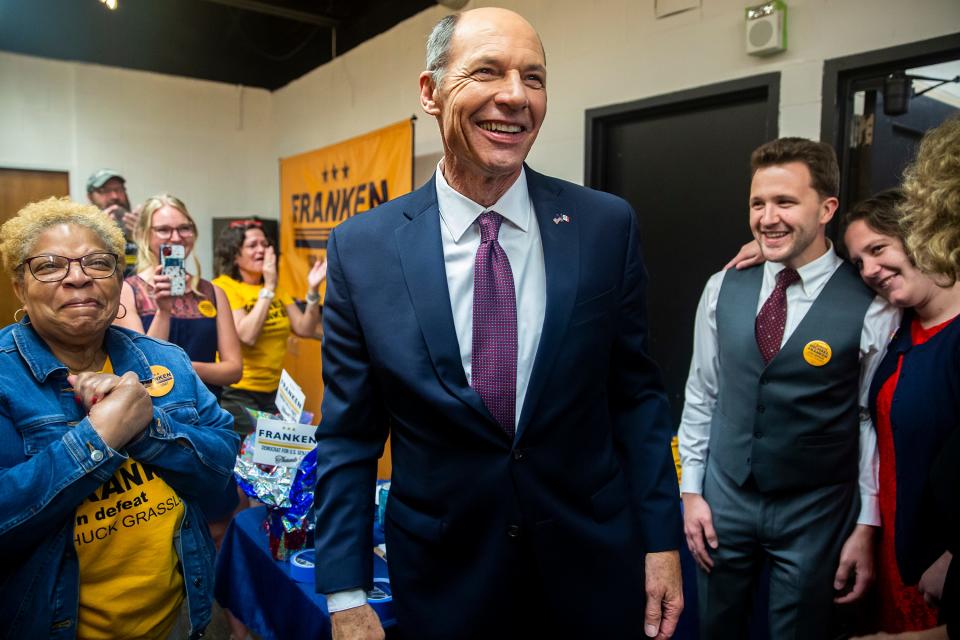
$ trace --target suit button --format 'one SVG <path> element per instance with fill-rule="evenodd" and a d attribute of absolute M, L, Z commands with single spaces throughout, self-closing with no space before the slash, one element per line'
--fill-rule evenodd
<path fill-rule="evenodd" d="M 765 410 L 765 406 L 761 404 L 758 404 L 756 408 L 757 412 L 762 414 Z"/>
<path fill-rule="evenodd" d="M 519 538 L 521 533 L 521 529 L 519 525 L 510 525 L 507 530 L 507 534 L 510 538 L 514 539 Z"/>
<path fill-rule="evenodd" d="M 758 430 L 754 433 L 755 438 L 759 439 L 763 437 L 763 432 Z"/>
<path fill-rule="evenodd" d="M 767 377 L 766 376 L 762 376 L 759 381 L 761 385 L 765 385 L 768 384 L 769 381 Z"/>
<path fill-rule="evenodd" d="M 518 461 L 522 460 L 525 458 L 525 454 L 522 450 L 516 449 L 513 452 L 513 458 Z"/>

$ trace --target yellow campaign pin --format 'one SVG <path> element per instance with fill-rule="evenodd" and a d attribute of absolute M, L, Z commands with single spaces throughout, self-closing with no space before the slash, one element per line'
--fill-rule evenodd
<path fill-rule="evenodd" d="M 832 354 L 832 349 L 827 343 L 821 340 L 814 340 L 807 343 L 803 350 L 803 356 L 806 362 L 812 366 L 819 367 L 826 365 L 831 360 Z"/>
<path fill-rule="evenodd" d="M 211 301 L 207 300 L 203 300 L 199 302 L 198 307 L 199 312 L 205 317 L 209 318 L 213 318 L 217 316 L 217 309 Z"/>
<path fill-rule="evenodd" d="M 161 365 L 151 365 L 151 371 L 153 375 L 152 381 L 150 385 L 146 387 L 148 394 L 153 397 L 160 397 L 164 396 L 170 392 L 174 385 L 174 378 L 169 369 Z"/>

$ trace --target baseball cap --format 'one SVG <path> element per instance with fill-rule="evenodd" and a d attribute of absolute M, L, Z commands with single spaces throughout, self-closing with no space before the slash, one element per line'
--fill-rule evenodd
<path fill-rule="evenodd" d="M 114 170 L 106 168 L 102 168 L 94 173 L 87 179 L 86 188 L 88 193 L 103 186 L 108 181 L 115 178 L 125 183 L 125 180 L 121 174 Z"/>

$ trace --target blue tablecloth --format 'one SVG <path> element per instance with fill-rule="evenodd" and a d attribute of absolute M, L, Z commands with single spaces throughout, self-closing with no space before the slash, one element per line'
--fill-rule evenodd
<path fill-rule="evenodd" d="M 264 506 L 243 511 L 237 516 L 226 533 L 217 559 L 215 596 L 220 605 L 228 609 L 264 640 L 299 638 L 319 639 L 330 638 L 330 623 L 324 596 L 314 593 L 312 584 L 297 582 L 289 578 L 289 563 L 274 561 L 270 555 L 267 537 L 262 526 L 266 514 Z M 684 587 L 685 607 L 674 640 L 695 640 L 699 634 L 697 615 L 696 578 L 695 564 L 684 544 L 680 552 Z M 766 639 L 766 588 L 764 575 L 761 588 L 756 596 L 750 638 L 754 640 Z M 385 577 L 387 573 L 386 563 L 374 554 L 374 577 Z M 387 619 L 383 624 L 387 629 L 396 623 Z"/>
<path fill-rule="evenodd" d="M 228 609 L 250 629 L 264 640 L 299 638 L 318 639 L 331 637 L 330 621 L 324 596 L 316 594 L 312 583 L 295 582 L 289 575 L 289 563 L 274 561 L 270 554 L 267 537 L 262 525 L 266 514 L 265 507 L 256 507 L 242 512 L 236 516 L 226 533 L 217 559 L 215 597 L 222 607 Z M 374 577 L 387 576 L 386 563 L 374 554 Z M 385 629 L 394 624 L 393 620 L 383 620 Z"/>

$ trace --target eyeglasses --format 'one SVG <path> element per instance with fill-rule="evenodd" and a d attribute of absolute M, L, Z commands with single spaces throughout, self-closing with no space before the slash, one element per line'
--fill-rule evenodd
<path fill-rule="evenodd" d="M 151 227 L 152 231 L 156 234 L 158 238 L 165 240 L 169 239 L 175 230 L 181 238 L 193 237 L 196 232 L 195 226 L 192 224 L 185 224 L 175 227 L 163 226 Z"/>
<path fill-rule="evenodd" d="M 101 195 L 112 194 L 125 194 L 126 190 L 125 185 L 122 184 L 118 186 L 105 186 L 98 188 L 94 189 L 94 191 Z"/>
<path fill-rule="evenodd" d="M 119 257 L 116 253 L 98 252 L 85 255 L 79 258 L 69 258 L 57 255 L 38 255 L 26 259 L 16 268 L 21 268 L 26 265 L 35 279 L 42 282 L 59 282 L 66 278 L 73 262 L 78 262 L 84 274 L 93 279 L 102 279 L 111 277 L 116 273 Z"/>

